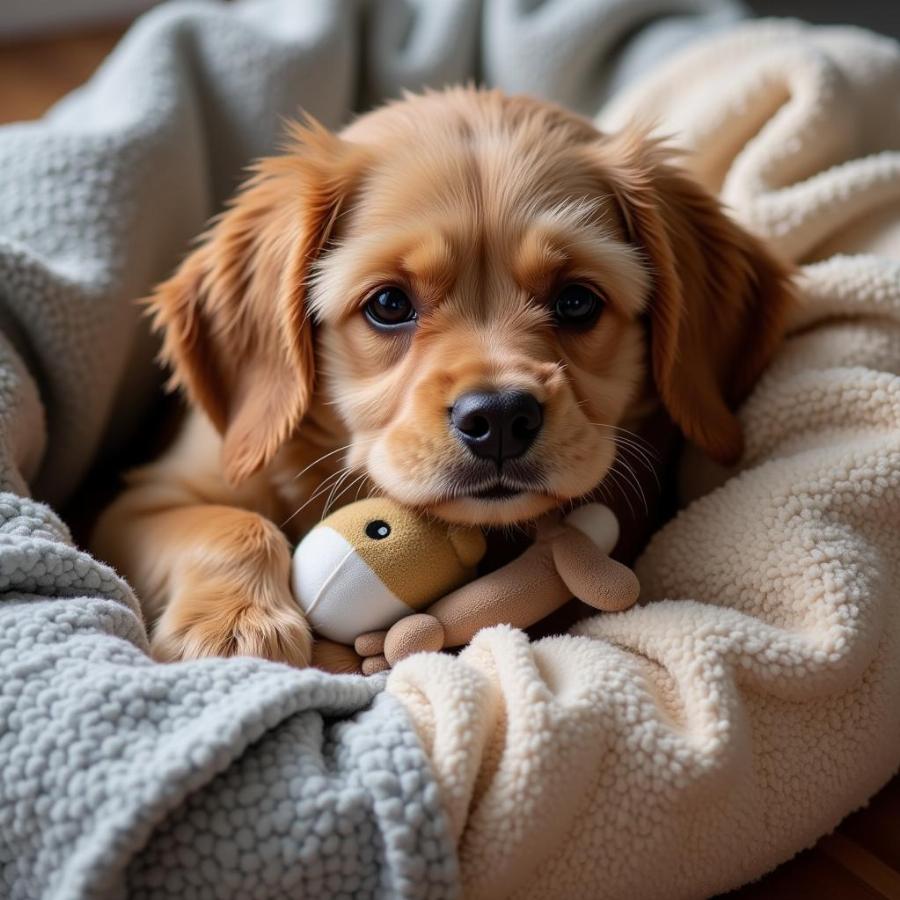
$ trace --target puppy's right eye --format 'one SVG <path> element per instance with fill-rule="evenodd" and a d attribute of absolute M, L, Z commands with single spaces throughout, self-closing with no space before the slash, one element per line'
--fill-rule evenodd
<path fill-rule="evenodd" d="M 572 283 L 564 286 L 557 296 L 554 306 L 554 317 L 558 325 L 565 328 L 580 330 L 586 329 L 595 323 L 603 310 L 604 300 L 598 293 L 587 286 L 579 283 Z"/>
<path fill-rule="evenodd" d="M 379 328 L 386 329 L 396 328 L 415 321 L 417 317 L 416 310 L 408 296 L 399 288 L 391 286 L 377 289 L 367 301 L 364 307 L 364 312 L 370 323 Z"/>

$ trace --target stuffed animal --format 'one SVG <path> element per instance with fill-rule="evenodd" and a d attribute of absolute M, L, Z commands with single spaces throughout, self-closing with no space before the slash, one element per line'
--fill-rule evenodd
<path fill-rule="evenodd" d="M 484 537 L 479 528 L 448 525 L 384 498 L 368 498 L 343 507 L 329 516 L 304 537 L 293 556 L 293 591 L 311 626 L 319 636 L 351 646 L 361 633 L 387 628 L 402 618 L 425 608 L 445 594 L 474 577 L 475 568 L 487 549 Z"/>
<path fill-rule="evenodd" d="M 326 519 L 303 539 L 294 555 L 293 590 L 312 627 L 321 636 L 348 647 L 329 650 L 317 664 L 372 673 L 385 669 L 414 652 L 462 646 L 484 627 L 503 623 L 526 629 L 575 596 L 597 609 L 616 612 L 635 603 L 640 589 L 634 572 L 608 557 L 618 538 L 618 523 L 609 508 L 592 502 L 564 517 L 551 515 L 537 522 L 534 543 L 512 562 L 482 577 L 471 580 L 486 547 L 480 529 L 443 524 L 381 497 L 350 504 Z"/>

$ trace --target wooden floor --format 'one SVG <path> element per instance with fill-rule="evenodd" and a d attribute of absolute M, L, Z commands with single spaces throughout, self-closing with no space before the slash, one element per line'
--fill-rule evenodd
<path fill-rule="evenodd" d="M 0 44 L 0 124 L 39 117 L 56 100 L 71 89 L 85 81 L 121 36 L 122 28 L 110 28 L 45 40 L 14 44 Z"/>
<path fill-rule="evenodd" d="M 758 882 L 727 895 L 727 900 L 879 900 L 900 900 L 900 778 L 896 778 L 874 799 L 868 808 L 849 817 L 834 833 Z M 0 45 L 0 123 L 34 118 L 40 115 L 60 96 L 86 79 L 119 37 L 122 29 L 108 29 L 16 45 Z"/>
<path fill-rule="evenodd" d="M 822 839 L 811 849 L 799 855 L 756 883 L 726 895 L 721 900 L 840 900 L 900 900 L 900 777 L 897 777 L 874 798 L 866 808 L 848 817 L 833 834 Z"/>

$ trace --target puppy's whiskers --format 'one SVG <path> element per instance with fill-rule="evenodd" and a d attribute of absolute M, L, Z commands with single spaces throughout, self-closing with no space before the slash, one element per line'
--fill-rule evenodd
<path fill-rule="evenodd" d="M 346 465 L 325 478 L 322 482 L 311 494 L 303 504 L 299 507 L 286 519 L 281 524 L 282 529 L 312 503 L 330 490 L 336 480 L 352 471 L 352 467 Z"/>
<path fill-rule="evenodd" d="M 357 499 L 366 479 L 370 476 L 365 471 L 353 479 L 334 496 L 330 495 L 326 503 L 319 521 L 324 519 L 341 498 L 355 486 L 359 486 L 357 490 L 356 499 Z"/>
<path fill-rule="evenodd" d="M 627 462 L 621 457 L 613 464 L 613 469 L 619 461 L 624 469 L 624 475 L 628 477 L 629 482 L 633 485 L 640 496 L 644 507 L 645 514 L 649 517 L 650 511 L 649 504 L 646 495 L 639 479 Z"/>
<path fill-rule="evenodd" d="M 622 427 L 596 422 L 588 422 L 593 426 L 607 429 L 613 433 L 615 447 L 622 452 L 623 462 L 627 462 L 624 454 L 629 453 L 632 460 L 646 468 L 649 473 L 653 475 L 657 488 L 661 490 L 658 471 L 659 456 L 651 445 L 638 435 Z"/>
<path fill-rule="evenodd" d="M 325 460 L 337 454 L 347 450 L 356 445 L 364 445 L 372 443 L 377 439 L 377 435 L 368 439 L 351 441 L 343 446 L 325 453 L 309 464 L 294 476 L 294 480 L 298 479 Z"/>
<path fill-rule="evenodd" d="M 636 447 L 642 448 L 647 454 L 655 459 L 659 459 L 658 455 L 653 447 L 646 440 L 636 433 L 621 426 L 600 422 L 588 421 L 590 425 L 612 431 L 618 439 L 625 441 Z"/>
<path fill-rule="evenodd" d="M 605 475 L 601 485 L 609 484 L 617 489 L 628 507 L 632 519 L 636 519 L 635 510 L 631 502 L 629 494 L 630 485 L 626 484 L 624 487 L 619 474 L 614 467 L 610 467 Z"/>
<path fill-rule="evenodd" d="M 342 472 L 339 478 L 334 480 L 327 498 L 323 507 L 323 511 L 320 520 L 324 518 L 327 514 L 331 504 L 335 497 L 336 492 L 340 489 L 345 482 L 352 474 L 352 470 L 348 465 Z"/>
<path fill-rule="evenodd" d="M 618 489 L 626 503 L 633 518 L 636 516 L 629 495 L 633 490 L 641 499 L 646 515 L 650 514 L 649 503 L 639 478 L 623 455 L 618 452 L 624 449 L 616 440 L 605 436 L 601 436 L 602 440 L 612 445 L 616 452 L 612 464 L 607 471 L 598 488 L 602 487 L 607 481 Z M 640 460 L 645 463 L 655 478 L 659 487 L 659 481 L 655 469 L 644 460 Z"/>

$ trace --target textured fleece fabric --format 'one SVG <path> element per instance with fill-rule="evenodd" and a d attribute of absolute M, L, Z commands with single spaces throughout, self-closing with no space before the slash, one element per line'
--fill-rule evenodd
<path fill-rule="evenodd" d="M 408 658 L 390 674 L 388 689 L 411 709 L 434 766 L 458 846 L 465 896 L 476 898 L 706 897 L 757 876 L 821 836 L 884 784 L 900 763 L 900 78 L 899 44 L 858 30 L 763 22 L 743 25 L 668 62 L 617 100 L 599 119 L 611 129 L 634 117 L 649 118 L 693 152 L 687 165 L 728 203 L 736 216 L 800 265 L 800 302 L 789 339 L 741 412 L 748 446 L 738 469 L 726 472 L 693 455 L 684 460 L 684 490 L 694 501 L 656 536 L 638 564 L 643 605 L 625 613 L 595 617 L 570 635 L 529 644 L 523 634 L 504 627 L 481 632 L 458 658 L 435 654 Z"/>
<path fill-rule="evenodd" d="M 74 548 L 66 528 L 49 509 L 28 499 L 29 484 L 40 498 L 59 503 L 72 491 L 97 453 L 133 431 L 159 381 L 134 301 L 167 272 L 235 185 L 249 160 L 276 148 L 282 118 L 304 108 L 330 126 L 340 125 L 357 109 L 407 89 L 479 77 L 510 90 L 530 90 L 592 112 L 611 89 L 688 37 L 736 19 L 738 8 L 723 0 L 583 0 L 539 6 L 520 0 L 462 0 L 458 2 L 265 0 L 231 5 L 167 3 L 138 23 L 93 79 L 38 122 L 0 128 L 0 581 L 0 897 L 13 898 L 442 897 L 459 892 L 455 849 L 427 758 L 398 699 L 380 693 L 384 680 L 337 678 L 253 660 L 216 660 L 160 667 L 146 657 L 146 638 L 131 591 L 114 573 Z"/>

